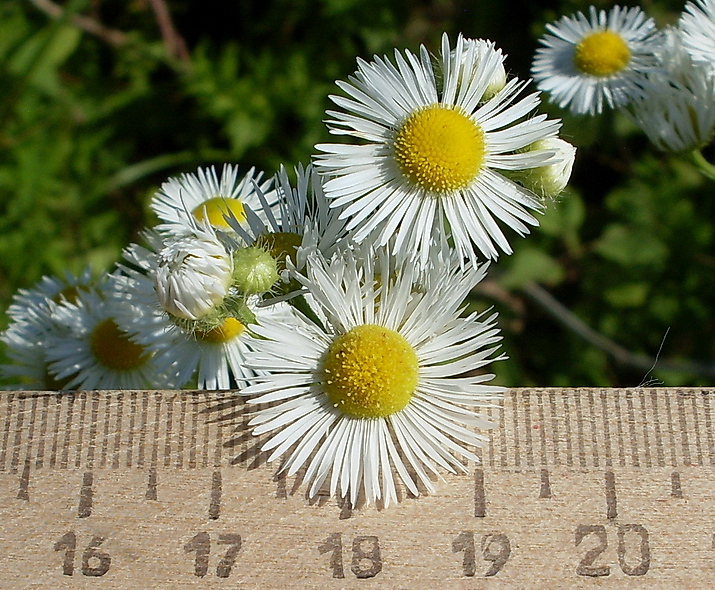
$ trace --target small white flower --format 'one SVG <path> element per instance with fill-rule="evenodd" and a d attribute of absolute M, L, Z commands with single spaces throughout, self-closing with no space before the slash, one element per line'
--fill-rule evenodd
<path fill-rule="evenodd" d="M 60 303 L 67 302 L 75 304 L 80 293 L 86 293 L 93 289 L 90 269 L 86 268 L 79 277 L 66 272 L 64 278 L 44 276 L 32 289 L 21 289 L 14 295 L 13 302 L 7 311 L 10 322 L 6 330 L 0 334 L 0 340 L 6 344 L 7 348 L 6 354 L 11 363 L 0 367 L 0 375 L 13 381 L 13 388 L 37 390 L 59 390 L 68 388 L 69 379 L 58 379 L 49 367 L 46 352 L 49 337 L 63 337 L 69 334 L 69 329 L 57 321 L 55 313 Z"/>
<path fill-rule="evenodd" d="M 679 22 L 679 26 L 683 34 L 683 45 L 697 63 L 705 66 L 715 72 L 715 0 L 696 0 L 692 2 L 687 2 Z"/>
<path fill-rule="evenodd" d="M 576 148 L 566 141 L 560 138 L 550 138 L 538 141 L 527 149 L 549 150 L 554 152 L 552 163 L 518 173 L 514 176 L 525 186 L 534 192 L 545 198 L 555 198 L 565 189 L 570 179 L 576 155 Z"/>
<path fill-rule="evenodd" d="M 669 28 L 665 32 L 664 42 L 657 53 L 663 70 L 660 74 L 649 76 L 650 84 L 647 94 L 633 103 L 632 110 L 627 112 L 658 149 L 670 152 L 687 152 L 702 147 L 711 141 L 715 128 L 715 79 L 711 66 L 695 62 L 683 46 L 682 35 L 677 29 Z"/>
<path fill-rule="evenodd" d="M 255 435 L 270 433 L 262 449 L 271 452 L 268 461 L 284 456 L 282 467 L 290 477 L 305 466 L 303 481 L 309 485 L 308 495 L 313 498 L 326 484 L 330 494 L 347 498 L 353 506 L 361 496 L 368 503 L 380 500 L 386 506 L 398 500 L 394 471 L 413 495 L 434 491 L 433 478 L 441 477 L 440 468 L 451 472 L 466 470 L 461 459 L 478 460 L 470 447 L 484 444 L 485 436 L 475 430 L 493 426 L 479 410 L 492 404 L 503 390 L 483 384 L 493 376 L 474 373 L 491 361 L 499 338 L 494 316 L 484 319 L 477 313 L 461 319 L 458 314 L 468 292 L 484 275 L 484 266 L 463 271 L 456 267 L 443 267 L 440 277 L 426 293 L 416 288 L 414 266 L 406 263 L 395 266 L 385 253 L 345 251 L 328 262 L 316 251 L 308 257 L 307 271 L 298 278 L 310 294 L 311 305 L 322 326 L 294 310 L 290 318 L 279 321 L 267 318 L 254 328 L 257 337 L 250 339 L 249 365 L 264 373 L 240 393 L 251 397 L 249 403 L 262 405 L 250 423 Z"/>
<path fill-rule="evenodd" d="M 196 228 L 195 233 L 175 238 L 169 238 L 158 255 L 157 266 L 154 276 L 154 286 L 160 303 L 167 312 L 179 318 L 198 320 L 214 310 L 228 295 L 232 280 L 233 262 L 231 254 L 213 232 Z"/>
<path fill-rule="evenodd" d="M 114 284 L 109 276 L 97 289 L 80 292 L 75 303 L 62 302 L 55 311 L 56 321 L 67 329 L 63 334 L 51 334 L 47 339 L 46 351 L 50 368 L 58 380 L 67 380 L 67 388 L 91 390 L 104 389 L 130 389 L 167 388 L 173 386 L 174 382 L 158 369 L 149 350 L 134 340 L 132 335 L 121 328 L 117 322 L 118 306 L 131 308 L 123 313 L 134 313 L 131 303 L 113 295 Z"/>
<path fill-rule="evenodd" d="M 537 50 L 532 69 L 532 74 L 539 88 L 550 95 L 552 101 L 576 114 L 600 114 L 605 107 L 619 108 L 642 96 L 647 74 L 658 68 L 654 53 L 660 41 L 654 20 L 646 17 L 640 8 L 613 7 L 608 13 L 590 6 L 589 17 L 580 12 L 546 25 L 548 33 L 541 40 L 542 46 Z"/>
<path fill-rule="evenodd" d="M 261 182 L 263 173 L 251 168 L 242 178 L 238 177 L 238 167 L 225 164 L 219 180 L 214 167 L 208 168 L 199 168 L 196 173 L 183 174 L 178 177 L 168 179 L 151 201 L 150 207 L 164 223 L 160 227 L 161 231 L 177 234 L 193 231 L 197 222 L 209 224 L 217 229 L 228 230 L 229 226 L 226 220 L 227 215 L 243 223 L 248 209 L 260 211 L 262 207 L 256 193 L 257 184 L 266 197 L 271 207 L 275 202 L 275 195 L 271 189 L 271 180 Z"/>
<path fill-rule="evenodd" d="M 506 172 L 544 165 L 553 154 L 541 151 L 522 153 L 521 149 L 535 141 L 556 135 L 560 122 L 547 120 L 545 115 L 531 116 L 539 103 L 538 92 L 517 100 L 526 83 L 513 78 L 487 102 L 484 95 L 494 90 L 495 79 L 501 78 L 504 56 L 489 45 L 459 38 L 453 50 L 445 34 L 435 70 L 427 50 L 422 46 L 419 57 L 408 51 L 395 53 L 395 63 L 377 57 L 370 63 L 359 60 L 357 73 L 347 82 L 337 84 L 350 97 L 330 97 L 343 111 L 328 111 L 331 134 L 359 137 L 361 145 L 320 144 L 316 164 L 327 179 L 323 187 L 332 207 L 341 209 L 340 217 L 347 220 L 346 229 L 357 242 L 371 241 L 380 247 L 391 241 L 394 254 L 414 259 L 421 268 L 428 264 L 433 242 L 450 236 L 459 257 L 475 266 L 480 255 L 495 259 L 501 250 L 508 253 L 512 250 L 498 222 L 524 236 L 537 221 L 529 211 L 542 209 L 537 197 L 502 174 Z"/>
<path fill-rule="evenodd" d="M 156 252 L 162 250 L 164 242 L 158 234 L 146 233 L 150 249 L 134 244 L 125 249 L 124 256 L 129 265 L 122 267 L 123 276 L 117 278 L 119 297 L 133 303 L 135 311 L 117 315 L 117 324 L 135 336 L 135 341 L 150 351 L 157 366 L 180 386 L 185 386 L 193 381 L 199 389 L 228 389 L 236 386 L 236 382 L 255 373 L 245 366 L 244 356 L 248 349 L 246 344 L 247 324 L 263 316 L 281 312 L 281 306 L 256 309 L 257 297 L 247 302 L 231 288 L 228 297 L 211 312 L 196 320 L 179 317 L 168 312 L 160 302 L 155 285 L 155 276 L 159 267 L 159 257 Z"/>

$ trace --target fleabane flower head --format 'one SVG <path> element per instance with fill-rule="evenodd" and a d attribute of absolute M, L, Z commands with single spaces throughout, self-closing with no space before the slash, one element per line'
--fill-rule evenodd
<path fill-rule="evenodd" d="M 52 334 L 47 338 L 46 349 L 47 358 L 51 371 L 59 381 L 66 381 L 66 388 L 91 390 L 102 389 L 137 389 L 173 387 L 175 383 L 155 365 L 151 352 L 133 339 L 133 335 L 120 327 L 117 321 L 120 307 L 127 307 L 124 313 L 135 312 L 132 302 L 113 296 L 114 284 L 112 276 L 108 276 L 97 287 L 88 291 L 80 291 L 74 303 L 63 301 L 55 312 L 56 321 L 66 328 L 66 332 Z"/>
<path fill-rule="evenodd" d="M 679 21 L 679 26 L 683 36 L 683 45 L 695 62 L 705 66 L 715 73 L 715 0 L 696 0 L 692 2 L 687 2 Z"/>
<path fill-rule="evenodd" d="M 162 222 L 160 226 L 161 231 L 174 234 L 191 233 L 197 222 L 206 223 L 219 230 L 228 231 L 230 227 L 226 219 L 228 215 L 241 223 L 245 222 L 247 209 L 251 208 L 258 211 L 262 208 L 256 193 L 256 186 L 260 187 L 270 206 L 275 205 L 275 194 L 271 189 L 271 180 L 262 181 L 263 173 L 251 168 L 243 177 L 239 177 L 239 167 L 225 164 L 219 179 L 215 168 L 199 168 L 196 173 L 187 173 L 167 180 L 153 197 L 150 206 Z"/>
<path fill-rule="evenodd" d="M 360 145 L 317 144 L 316 166 L 325 176 L 324 192 L 347 222 L 346 229 L 357 242 L 370 241 L 381 247 L 392 241 L 394 254 L 414 259 L 422 269 L 429 263 L 432 243 L 450 235 L 459 258 L 475 265 L 480 257 L 497 258 L 500 251 L 512 252 L 500 224 L 524 236 L 537 221 L 529 211 L 542 209 L 537 196 L 505 177 L 501 172 L 535 167 L 545 164 L 554 154 L 546 150 L 521 153 L 522 148 L 538 140 L 557 135 L 560 123 L 532 113 L 539 103 L 538 93 L 518 98 L 526 83 L 513 78 L 487 100 L 502 72 L 504 56 L 490 45 L 458 37 L 454 49 L 444 34 L 440 54 L 434 62 L 423 45 L 419 57 L 408 51 L 395 53 L 395 64 L 376 56 L 372 62 L 358 61 L 358 71 L 346 82 L 337 83 L 349 97 L 330 97 L 343 111 L 328 111 L 330 133 L 353 136 L 363 141 Z"/>
<path fill-rule="evenodd" d="M 232 283 L 233 267 L 233 257 L 209 226 L 204 229 L 197 226 L 192 234 L 169 239 L 158 254 L 157 266 L 154 276 L 154 285 L 159 302 L 166 311 L 176 317 L 191 320 L 198 320 L 214 310 L 227 296 Z"/>
<path fill-rule="evenodd" d="M 277 269 L 285 281 L 289 281 L 286 263 L 290 258 L 293 268 L 302 269 L 305 263 L 305 252 L 317 249 L 327 256 L 336 250 L 344 236 L 344 221 L 338 219 L 337 211 L 330 208 L 322 187 L 322 179 L 311 165 L 305 167 L 299 164 L 294 170 L 296 179 L 294 186 L 289 178 L 287 169 L 282 165 L 273 180 L 277 197 L 275 205 L 271 206 L 260 188 L 255 188 L 262 205 L 262 215 L 257 215 L 251 210 L 247 211 L 245 227 L 230 218 L 229 223 L 240 238 L 253 247 L 262 249 L 270 255 L 276 262 Z"/>
<path fill-rule="evenodd" d="M 546 25 L 547 33 L 541 40 L 542 47 L 537 50 L 532 69 L 532 74 L 539 88 L 550 95 L 552 101 L 578 115 L 586 114 L 593 115 L 601 113 L 606 108 L 620 108 L 643 95 L 647 74 L 657 69 L 657 61 L 654 55 L 660 40 L 654 20 L 646 17 L 641 8 L 623 8 L 615 5 L 608 13 L 591 6 L 588 17 L 580 12 Z"/>
<path fill-rule="evenodd" d="M 149 231 L 145 235 L 149 248 L 134 244 L 124 250 L 124 257 L 128 264 L 121 266 L 122 276 L 117 277 L 119 297 L 134 303 L 135 311 L 118 315 L 118 326 L 136 336 L 135 341 L 148 349 L 159 369 L 170 376 L 178 386 L 193 385 L 201 389 L 228 389 L 235 386 L 240 379 L 255 374 L 245 364 L 247 326 L 262 316 L 282 313 L 280 304 L 268 309 L 257 309 L 258 296 L 248 294 L 238 289 L 234 265 L 228 288 L 224 288 L 225 271 L 232 263 L 221 253 L 220 264 L 207 260 L 208 267 L 185 269 L 172 277 L 174 281 L 187 281 L 172 288 L 174 293 L 180 294 L 181 306 L 174 298 L 172 306 L 160 298 L 157 277 L 173 240 L 184 240 L 187 236 L 179 237 L 162 235 Z M 212 283 L 205 274 L 213 264 L 220 279 L 218 287 L 209 299 L 201 294 L 200 288 L 204 281 Z M 225 240 L 226 250 L 231 259 L 240 248 L 232 240 Z M 213 231 L 205 227 L 210 236 Z M 226 293 L 222 300 L 217 296 Z M 197 318 L 193 320 L 187 311 Z"/>
<path fill-rule="evenodd" d="M 696 62 L 683 46 L 683 34 L 677 29 L 670 27 L 664 31 L 664 42 L 656 53 L 663 71 L 649 77 L 649 87 L 645 96 L 635 101 L 630 110 L 626 111 L 659 150 L 670 152 L 688 152 L 702 147 L 711 141 L 715 128 L 715 79 L 712 66 Z"/>
<path fill-rule="evenodd" d="M 554 154 L 551 163 L 535 168 L 517 172 L 512 177 L 530 190 L 544 198 L 555 198 L 563 192 L 570 179 L 576 155 L 576 148 L 568 142 L 557 137 L 537 141 L 525 150 L 551 150 Z"/>
<path fill-rule="evenodd" d="M 65 277 L 44 276 L 32 289 L 18 289 L 7 312 L 10 321 L 7 329 L 0 334 L 0 340 L 7 345 L 7 357 L 12 363 L 0 366 L 0 376 L 13 381 L 15 388 L 39 390 L 62 390 L 68 388 L 70 378 L 58 379 L 50 368 L 46 353 L 49 339 L 53 337 L 64 337 L 69 335 L 69 328 L 57 321 L 56 311 L 61 304 L 67 302 L 75 304 L 80 293 L 89 293 L 93 288 L 94 283 L 89 267 L 78 276 L 66 271 Z"/>
<path fill-rule="evenodd" d="M 493 426 L 480 410 L 492 404 L 501 395 L 501 388 L 486 385 L 493 375 L 477 374 L 493 357 L 499 337 L 494 315 L 486 318 L 479 314 L 459 317 L 465 296 L 485 274 L 485 266 L 461 270 L 458 264 L 445 266 L 428 291 L 418 288 L 415 267 L 406 261 L 396 264 L 383 248 L 381 252 L 344 250 L 327 261 L 318 251 L 309 255 L 305 271 L 296 276 L 307 290 L 314 320 L 293 309 L 291 316 L 278 321 L 268 318 L 255 327 L 247 360 L 254 370 L 264 372 L 240 393 L 249 397 L 249 404 L 261 404 L 250 422 L 255 435 L 267 435 L 262 450 L 270 452 L 269 461 L 283 457 L 282 467 L 290 477 L 304 467 L 309 498 L 326 488 L 330 494 L 347 498 L 352 505 L 380 501 L 385 507 L 398 499 L 395 474 L 412 494 L 435 491 L 433 479 L 441 477 L 440 470 L 465 471 L 463 459 L 478 460 L 471 447 L 483 444 L 485 437 L 477 430 Z"/>

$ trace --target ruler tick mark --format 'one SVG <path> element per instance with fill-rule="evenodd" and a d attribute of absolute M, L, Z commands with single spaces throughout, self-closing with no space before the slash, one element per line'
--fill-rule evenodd
<path fill-rule="evenodd" d="M 683 498 L 680 474 L 679 472 L 672 472 L 671 477 L 671 496 L 675 498 Z"/>
<path fill-rule="evenodd" d="M 93 500 L 93 472 L 85 472 L 84 475 L 80 493 L 80 497 L 78 509 L 78 518 L 86 518 L 91 515 Z"/>
<path fill-rule="evenodd" d="M 617 515 L 617 503 L 615 477 L 614 472 L 608 470 L 605 474 L 605 487 L 607 510 L 607 519 L 615 519 Z"/>
<path fill-rule="evenodd" d="M 479 518 L 486 517 L 486 499 L 485 492 L 484 471 L 481 469 L 476 469 L 475 472 L 474 497 L 474 516 Z"/>
<path fill-rule="evenodd" d="M 148 473 L 148 482 L 146 494 L 145 496 L 147 500 L 155 501 L 158 499 L 157 488 L 157 472 L 155 468 L 151 468 Z"/>
<path fill-rule="evenodd" d="M 540 472 L 541 485 L 540 486 L 539 498 L 551 498 L 552 494 L 550 484 L 550 479 L 548 469 L 542 468 Z"/>
<path fill-rule="evenodd" d="M 31 462 L 30 458 L 26 458 L 22 474 L 20 478 L 19 489 L 17 496 L 17 499 L 29 501 L 29 486 L 30 468 Z"/>
<path fill-rule="evenodd" d="M 222 491 L 222 480 L 221 471 L 213 471 L 212 478 L 212 482 L 210 498 L 209 514 L 209 518 L 213 520 L 218 519 L 220 515 L 220 511 Z"/>

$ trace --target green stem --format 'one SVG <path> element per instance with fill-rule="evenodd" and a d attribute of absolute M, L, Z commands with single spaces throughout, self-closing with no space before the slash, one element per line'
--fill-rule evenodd
<path fill-rule="evenodd" d="M 691 152 L 691 158 L 694 163 L 698 169 L 705 177 L 715 181 L 715 165 L 706 160 L 702 153 L 699 149 L 696 149 Z"/>

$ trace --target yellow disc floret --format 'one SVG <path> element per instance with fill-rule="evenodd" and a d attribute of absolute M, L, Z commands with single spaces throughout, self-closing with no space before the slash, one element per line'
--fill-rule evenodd
<path fill-rule="evenodd" d="M 616 74 L 625 68 L 629 63 L 631 54 L 627 44 L 620 35 L 612 31 L 606 30 L 594 32 L 586 36 L 575 46 L 574 63 L 577 69 L 586 74 L 597 77 L 606 77 Z"/>
<path fill-rule="evenodd" d="M 245 327 L 240 321 L 232 317 L 228 317 L 222 321 L 220 325 L 204 332 L 197 332 L 196 336 L 198 340 L 215 344 L 221 344 L 229 341 L 238 336 L 244 331 Z"/>
<path fill-rule="evenodd" d="M 485 157 L 485 135 L 481 127 L 457 108 L 437 104 L 418 109 L 404 120 L 397 130 L 394 141 L 394 156 L 399 169 L 410 181 L 434 193 L 446 193 L 466 187 L 479 173 Z"/>
<path fill-rule="evenodd" d="M 214 227 L 226 229 L 230 227 L 226 220 L 226 216 L 235 218 L 238 222 L 242 223 L 245 219 L 244 205 L 240 200 L 216 196 L 203 202 L 192 211 L 193 216 L 199 221 L 207 220 Z"/>
<path fill-rule="evenodd" d="M 327 351 L 323 366 L 325 392 L 334 406 L 346 415 L 357 418 L 379 418 L 388 416 L 401 410 L 408 404 L 418 384 L 419 364 L 413 348 L 399 333 L 378 325 L 367 324 L 358 326 L 335 339 Z"/>
<path fill-rule="evenodd" d="M 127 371 L 139 368 L 150 358 L 142 345 L 132 342 L 126 333 L 121 330 L 113 319 L 107 318 L 96 325 L 90 337 L 90 349 L 96 360 L 105 367 L 115 371 Z"/>

